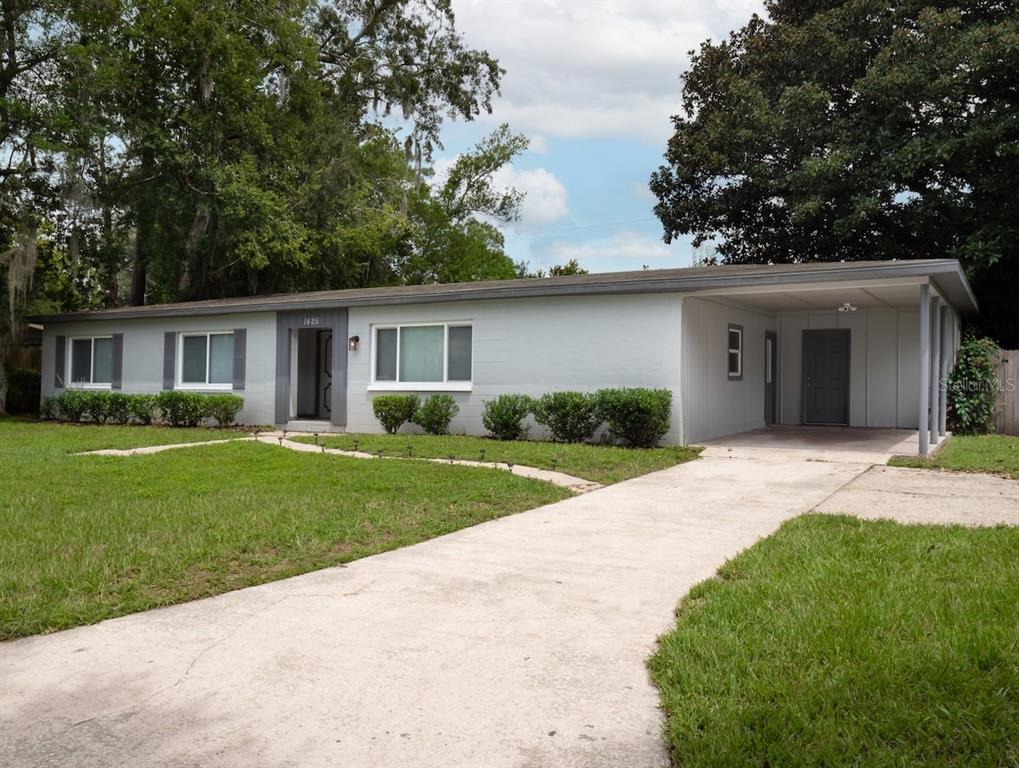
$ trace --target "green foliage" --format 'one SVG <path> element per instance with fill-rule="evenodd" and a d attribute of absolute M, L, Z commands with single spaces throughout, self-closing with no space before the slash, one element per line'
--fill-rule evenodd
<path fill-rule="evenodd" d="M 986 338 L 967 337 L 960 346 L 955 365 L 948 379 L 948 412 L 951 431 L 961 434 L 984 434 L 992 429 L 999 392 L 999 383 L 997 375 L 1000 350 L 994 342 Z"/>
<path fill-rule="evenodd" d="M 214 419 L 220 427 L 229 427 L 235 422 L 237 415 L 243 407 L 244 403 L 243 397 L 233 394 L 215 394 L 205 396 L 205 415 Z"/>
<path fill-rule="evenodd" d="M 110 415 L 110 404 L 109 393 L 103 391 L 87 390 L 82 390 L 81 394 L 84 402 L 84 414 L 88 419 L 94 423 L 101 424 L 106 422 Z"/>
<path fill-rule="evenodd" d="M 121 392 L 114 391 L 107 393 L 99 393 L 104 395 L 107 402 L 106 412 L 107 416 L 107 421 L 114 424 L 126 424 L 130 416 L 130 396 Z"/>
<path fill-rule="evenodd" d="M 42 420 L 54 420 L 60 417 L 60 411 L 58 398 L 53 396 L 48 396 L 43 398 L 40 406 L 39 415 Z"/>
<path fill-rule="evenodd" d="M 546 428 L 554 441 L 568 443 L 580 443 L 591 439 L 601 422 L 597 412 L 597 398 L 591 394 L 571 391 L 565 391 L 546 394 L 536 400 L 533 409 L 535 421 Z"/>
<path fill-rule="evenodd" d="M 156 395 L 156 403 L 164 423 L 176 427 L 196 427 L 206 415 L 206 409 L 205 396 L 199 393 L 175 390 L 165 390 Z"/>
<path fill-rule="evenodd" d="M 132 394 L 128 396 L 128 411 L 131 419 L 143 425 L 148 425 L 155 421 L 157 413 L 157 396 L 150 394 Z"/>
<path fill-rule="evenodd" d="M 7 391 L 6 408 L 9 413 L 34 413 L 40 408 L 41 377 L 39 372 L 25 369 L 8 367 L 7 372 Z"/>
<path fill-rule="evenodd" d="M 87 397 L 87 393 L 79 389 L 65 389 L 57 398 L 58 406 L 61 418 L 73 422 L 78 422 L 82 420 L 89 402 Z"/>
<path fill-rule="evenodd" d="M 879 0 L 838 0 L 822 3 L 770 0 L 766 19 L 755 17 L 723 41 L 702 43 L 684 77 L 682 105 L 663 165 L 650 180 L 667 240 L 692 235 L 694 245 L 711 244 L 726 263 L 753 263 L 928 258 L 933 255 L 959 258 L 971 278 L 982 310 L 977 320 L 1004 345 L 1019 347 L 1019 314 L 1014 307 L 1014 287 L 1019 277 L 1019 197 L 1013 193 L 1019 170 L 1019 154 L 1000 150 L 1019 141 L 1014 84 L 1017 77 L 1015 50 L 1019 21 L 1013 3 L 884 3 Z"/>
<path fill-rule="evenodd" d="M 599 419 L 606 422 L 611 433 L 633 447 L 653 447 L 668 431 L 670 424 L 672 394 L 668 389 L 624 388 L 622 389 L 604 389 L 597 392 L 596 397 L 597 402 L 596 411 Z"/>
<path fill-rule="evenodd" d="M 482 418 L 483 426 L 498 440 L 521 440 L 527 435 L 527 429 L 522 422 L 533 410 L 533 400 L 528 395 L 504 394 L 498 396 L 492 400 L 484 402 Z"/>
<path fill-rule="evenodd" d="M 459 407 L 452 395 L 445 394 L 433 394 L 418 407 L 412 420 L 427 433 L 433 435 L 443 435 L 448 434 L 449 424 L 459 411 Z"/>
<path fill-rule="evenodd" d="M 404 423 L 413 422 L 419 406 L 419 397 L 411 394 L 405 395 L 392 394 L 374 397 L 372 402 L 374 415 L 386 432 L 394 435 Z"/>

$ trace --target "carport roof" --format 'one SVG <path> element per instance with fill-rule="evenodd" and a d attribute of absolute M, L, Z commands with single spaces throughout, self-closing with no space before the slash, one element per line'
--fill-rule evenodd
<path fill-rule="evenodd" d="M 561 277 L 321 291 L 211 300 L 44 315 L 31 318 L 34 322 L 56 322 L 277 311 L 535 297 L 682 292 L 786 285 L 790 286 L 836 282 L 912 278 L 929 278 L 945 298 L 961 311 L 968 313 L 977 311 L 976 300 L 958 261 L 951 259 L 839 262 L 760 265 L 724 265 L 590 274 Z"/>

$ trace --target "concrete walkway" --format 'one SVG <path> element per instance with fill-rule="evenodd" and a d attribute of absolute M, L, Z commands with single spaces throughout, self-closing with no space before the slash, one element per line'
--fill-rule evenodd
<path fill-rule="evenodd" d="M 179 766 L 415 768 L 665 767 L 658 700 L 644 667 L 657 635 L 671 625 L 677 599 L 725 561 L 789 518 L 816 508 L 839 512 L 839 498 L 896 513 L 895 480 L 859 491 L 886 495 L 870 502 L 851 490 L 873 471 L 868 464 L 710 454 L 701 460 L 351 564 L 195 602 L 0 645 L 0 766 Z M 1019 523 L 1019 498 L 1009 487 L 980 490 L 975 483 L 968 495 L 992 494 L 988 507 Z"/>

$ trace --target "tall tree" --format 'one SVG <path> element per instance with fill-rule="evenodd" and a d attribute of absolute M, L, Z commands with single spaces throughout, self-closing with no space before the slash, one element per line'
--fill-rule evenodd
<path fill-rule="evenodd" d="M 768 0 L 766 19 L 756 17 L 722 43 L 704 42 L 684 77 L 682 113 L 673 118 L 675 133 L 668 143 L 666 161 L 650 180 L 667 240 L 692 233 L 695 245 L 713 241 L 720 257 L 727 262 L 767 262 L 956 257 L 965 265 L 983 307 L 980 322 L 1004 344 L 1019 346 L 1019 313 L 1015 306 L 1015 287 L 1019 282 L 1019 199 L 1013 190 L 1019 171 L 1019 7 L 1015 3 L 980 0 L 897 0 L 891 4 L 870 0 Z"/>

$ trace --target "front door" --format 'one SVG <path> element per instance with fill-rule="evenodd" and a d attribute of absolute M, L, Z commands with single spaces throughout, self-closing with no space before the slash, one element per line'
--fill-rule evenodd
<path fill-rule="evenodd" d="M 776 385 L 777 363 L 777 333 L 770 331 L 766 331 L 765 336 L 765 421 L 766 425 L 776 424 L 776 416 L 777 410 L 776 403 L 777 389 Z"/>
<path fill-rule="evenodd" d="M 802 420 L 804 424 L 848 424 L 850 330 L 846 329 L 803 330 L 802 351 L 802 393 L 803 411 Z"/>

